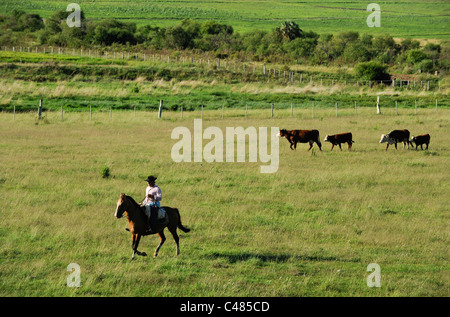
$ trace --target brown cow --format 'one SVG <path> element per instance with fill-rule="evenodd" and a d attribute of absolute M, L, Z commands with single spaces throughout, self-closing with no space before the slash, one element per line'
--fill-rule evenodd
<path fill-rule="evenodd" d="M 324 142 L 329 142 L 332 144 L 331 151 L 332 151 L 335 145 L 338 145 L 341 150 L 342 150 L 341 143 L 347 143 L 348 145 L 348 149 L 351 150 L 352 144 L 354 142 L 352 139 L 352 133 L 348 132 L 349 133 L 344 133 L 332 135 L 327 135 L 324 140 Z"/>
<path fill-rule="evenodd" d="M 416 144 L 416 151 L 417 149 L 417 148 L 420 144 L 422 151 L 423 149 L 423 144 L 426 144 L 426 150 L 428 150 L 428 146 L 430 142 L 430 135 L 428 134 L 423 134 L 425 135 L 413 136 L 409 141 Z"/>
<path fill-rule="evenodd" d="M 290 146 L 291 150 L 297 149 L 296 148 L 296 146 L 298 142 L 303 143 L 309 143 L 310 147 L 309 147 L 308 151 L 312 148 L 314 141 L 318 146 L 321 151 L 321 144 L 319 136 L 319 131 L 317 130 L 289 130 L 281 129 L 278 135 L 278 136 L 283 137 L 283 136 L 290 142 Z"/>
<path fill-rule="evenodd" d="M 387 143 L 386 150 L 386 152 L 390 144 L 395 144 L 395 148 L 397 149 L 397 143 L 399 142 L 403 142 L 403 148 L 404 150 L 406 143 L 408 147 L 409 150 L 409 145 L 413 146 L 409 139 L 410 133 L 408 130 L 404 129 L 405 130 L 394 130 L 392 131 L 388 134 L 382 134 L 381 138 L 379 143 Z"/>

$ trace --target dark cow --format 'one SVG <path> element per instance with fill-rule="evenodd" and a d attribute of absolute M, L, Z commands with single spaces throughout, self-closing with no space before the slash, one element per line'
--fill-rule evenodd
<path fill-rule="evenodd" d="M 332 151 L 335 145 L 338 145 L 341 150 L 342 150 L 341 144 L 343 143 L 347 143 L 348 145 L 348 149 L 351 150 L 352 144 L 354 142 L 352 139 L 352 133 L 348 132 L 349 133 L 344 133 L 332 135 L 326 135 L 324 142 L 329 142 L 332 144 L 331 151 Z"/>
<path fill-rule="evenodd" d="M 417 149 L 417 148 L 420 144 L 422 151 L 423 149 L 423 144 L 426 144 L 426 150 L 428 150 L 428 146 L 430 142 L 430 135 L 428 134 L 423 134 L 425 135 L 413 136 L 409 141 L 416 144 L 416 151 Z"/>
<path fill-rule="evenodd" d="M 409 139 L 410 133 L 408 130 L 404 129 L 402 130 L 394 130 L 389 133 L 385 135 L 385 134 L 382 135 L 379 143 L 387 143 L 386 150 L 388 149 L 390 143 L 391 144 L 395 144 L 395 148 L 397 149 L 397 143 L 399 142 L 403 142 L 403 148 L 404 150 L 406 143 L 408 147 L 409 150 L 409 145 L 413 146 Z"/>
<path fill-rule="evenodd" d="M 314 142 L 317 144 L 320 150 L 322 145 L 320 141 L 319 134 L 319 130 L 289 130 L 281 129 L 278 136 L 283 137 L 283 136 L 290 142 L 290 146 L 291 150 L 297 149 L 296 148 L 297 143 L 309 143 L 310 147 L 309 146 L 308 152 L 312 147 Z"/>

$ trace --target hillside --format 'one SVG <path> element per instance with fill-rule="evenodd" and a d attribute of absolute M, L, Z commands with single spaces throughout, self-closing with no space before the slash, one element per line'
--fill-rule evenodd
<path fill-rule="evenodd" d="M 450 39 L 448 11 L 450 7 L 449 1 L 421 1 L 417 0 L 401 1 L 392 1 L 380 3 L 381 9 L 381 28 L 368 28 L 365 22 L 369 14 L 366 10 L 369 2 L 360 0 L 349 2 L 344 2 L 335 0 L 321 1 L 292 1 L 288 0 L 268 1 L 244 0 L 221 1 L 217 0 L 158 1 L 115 1 L 107 0 L 99 2 L 77 0 L 87 17 L 95 19 L 114 18 L 124 22 L 134 22 L 139 26 L 150 24 L 164 27 L 173 25 L 184 19 L 189 18 L 199 21 L 213 20 L 232 25 L 237 32 L 245 32 L 257 30 L 270 30 L 278 26 L 281 22 L 289 20 L 297 22 L 304 30 L 312 30 L 319 33 L 331 33 L 347 31 L 361 31 L 374 35 L 388 33 L 395 37 L 407 38 L 433 38 Z M 9 14 L 16 10 L 20 10 L 37 13 L 48 19 L 56 11 L 66 9 L 68 2 L 59 0 L 30 0 L 26 1 L 2 0 L 0 4 L 0 12 Z"/>

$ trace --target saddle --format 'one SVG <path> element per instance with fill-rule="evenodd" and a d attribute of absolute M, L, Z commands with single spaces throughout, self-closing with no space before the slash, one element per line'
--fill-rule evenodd
<path fill-rule="evenodd" d="M 167 213 L 163 207 L 149 206 L 146 205 L 144 211 L 146 216 L 149 221 L 149 231 L 151 231 L 155 233 L 157 232 L 165 226 L 169 221 Z"/>

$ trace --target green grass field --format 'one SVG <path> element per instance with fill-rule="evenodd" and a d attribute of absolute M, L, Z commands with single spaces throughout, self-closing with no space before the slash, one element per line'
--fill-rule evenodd
<path fill-rule="evenodd" d="M 37 120 L 34 113 L 13 114 L 0 112 L 0 216 L 2 220 L 0 230 L 0 296 L 449 296 L 448 235 L 450 114 L 448 109 L 421 109 L 416 113 L 402 108 L 398 116 L 391 111 L 377 116 L 373 108 L 361 108 L 356 116 L 349 110 L 336 118 L 332 109 L 319 109 L 314 120 L 309 109 L 296 109 L 292 118 L 289 112 L 275 112 L 275 118 L 270 118 L 267 111 L 253 110 L 244 118 L 242 111 L 229 110 L 222 121 L 220 109 L 204 112 L 203 128 L 214 126 L 221 128 L 242 126 L 319 129 L 322 140 L 328 134 L 352 131 L 355 141 L 352 152 L 336 149 L 330 152 L 331 144 L 323 143 L 322 153 L 315 147 L 308 153 L 304 144 L 291 151 L 285 139 L 279 139 L 280 165 L 275 174 L 259 174 L 260 163 L 173 163 L 170 153 L 175 141 L 169 136 L 175 127 L 185 126 L 192 130 L 194 118 L 199 118 L 200 112 L 186 112 L 183 120 L 176 112 L 165 112 L 159 121 L 154 112 L 138 112 L 136 118 L 131 111 L 95 112 L 91 121 L 87 112 L 66 113 L 62 122 L 58 112 L 47 112 L 44 119 Z M 140 201 L 145 193 L 145 177 L 154 173 L 162 190 L 164 204 L 179 208 L 184 225 L 192 229 L 190 233 L 180 233 L 181 254 L 175 258 L 175 245 L 170 235 L 157 257 L 140 257 L 131 262 L 131 236 L 125 231 L 126 219 L 114 219 L 116 203 L 122 191 Z M 380 135 L 396 128 L 407 128 L 414 134 L 431 133 L 431 143 L 428 151 L 386 149 L 378 143 Z M 370 288 L 366 285 L 367 267 L 372 262 L 381 266 L 381 288 Z M 66 287 L 67 267 L 72 262 L 81 266 L 81 288 Z M 139 249 L 152 255 L 159 239 L 153 236 L 143 238 Z M 105 165 L 110 168 L 111 176 L 103 179 L 100 172 Z"/>
<path fill-rule="evenodd" d="M 412 0 L 414 1 L 399 0 L 380 3 L 382 24 L 380 28 L 369 28 L 366 24 L 366 19 L 369 14 L 366 10 L 369 2 L 360 0 L 349 2 L 344 2 L 335 0 L 327 1 L 290 1 L 286 0 L 270 1 L 242 0 L 228 1 L 209 0 L 169 1 L 100 1 L 77 1 L 85 12 L 87 17 L 95 19 L 112 18 L 135 22 L 139 25 L 149 25 L 166 26 L 174 24 L 183 19 L 189 18 L 201 21 L 214 20 L 230 24 L 239 32 L 248 32 L 256 29 L 269 30 L 279 26 L 283 21 L 291 20 L 297 22 L 303 30 L 312 30 L 319 33 L 333 33 L 340 31 L 356 30 L 374 34 L 387 33 L 397 37 L 424 38 L 450 38 L 448 29 L 449 19 L 445 12 L 450 9 L 450 4 L 444 0 L 426 1 Z M 8 14 L 17 9 L 40 14 L 44 17 L 48 17 L 57 10 L 65 10 L 68 3 L 60 0 L 30 0 L 26 1 L 4 0 L 0 4 L 0 12 Z"/>

